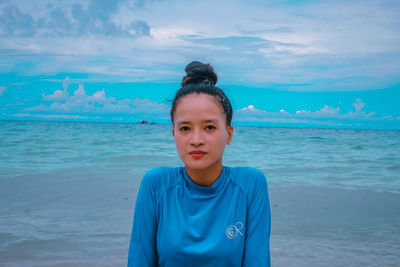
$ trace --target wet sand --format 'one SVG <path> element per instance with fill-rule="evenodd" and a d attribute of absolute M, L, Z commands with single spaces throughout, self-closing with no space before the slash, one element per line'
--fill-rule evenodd
<path fill-rule="evenodd" d="M 271 248 L 271 257 L 273 266 L 397 266 L 400 261 L 399 253 L 400 249 L 400 194 L 365 190 L 351 190 L 313 186 L 295 185 L 287 186 L 280 184 L 270 184 L 269 190 L 270 196 L 272 219 Z"/>
<path fill-rule="evenodd" d="M 140 177 L 139 174 L 135 179 L 81 176 L 58 173 L 46 175 L 30 175 L 0 180 L 0 266 L 125 266 L 127 258 L 135 197 Z M 291 184 L 269 183 L 269 187 L 272 221 L 271 244 L 271 258 L 272 266 L 398 266 L 400 246 L 400 194 L 367 190 L 343 189 Z"/>

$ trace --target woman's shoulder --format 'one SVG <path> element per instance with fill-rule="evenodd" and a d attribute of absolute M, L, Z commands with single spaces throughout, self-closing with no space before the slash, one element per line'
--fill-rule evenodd
<path fill-rule="evenodd" d="M 230 169 L 230 174 L 229 176 L 231 181 L 235 186 L 239 187 L 242 192 L 246 195 L 246 197 L 250 202 L 254 200 L 257 196 L 264 195 L 268 196 L 268 190 L 267 181 L 265 176 L 263 172 L 257 169 L 249 167 L 234 167 Z"/>
<path fill-rule="evenodd" d="M 181 167 L 158 167 L 150 170 L 143 176 L 142 181 L 142 185 L 145 184 L 154 188 L 158 188 L 168 186 L 178 181 L 179 181 L 180 171 Z"/>
<path fill-rule="evenodd" d="M 169 167 L 158 167 L 148 170 L 144 176 L 147 177 L 158 177 L 166 175 L 168 175 L 173 172 L 174 172 L 179 168 Z"/>
<path fill-rule="evenodd" d="M 265 176 L 263 172 L 255 168 L 249 167 L 227 167 L 230 169 L 230 173 L 231 173 L 233 177 L 236 177 L 236 179 L 265 179 Z"/>
<path fill-rule="evenodd" d="M 255 168 L 249 167 L 228 167 L 229 169 L 229 175 L 232 182 L 236 184 L 242 188 L 246 191 L 251 188 L 258 186 L 263 183 L 266 183 L 266 178 L 263 172 Z"/>

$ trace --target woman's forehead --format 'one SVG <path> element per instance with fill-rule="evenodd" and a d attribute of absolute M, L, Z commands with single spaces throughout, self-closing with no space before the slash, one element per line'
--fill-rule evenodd
<path fill-rule="evenodd" d="M 180 99 L 178 103 L 175 111 L 174 120 L 176 124 L 183 123 L 183 122 L 190 123 L 206 123 L 212 121 L 218 123 L 222 123 L 226 121 L 226 116 L 222 107 L 218 100 L 213 96 L 206 94 L 202 94 L 195 93 L 184 96 Z"/>
<path fill-rule="evenodd" d="M 218 100 L 213 96 L 205 94 L 200 94 L 194 93 L 183 97 L 179 100 L 177 104 L 176 111 L 180 110 L 183 111 L 196 111 L 200 112 L 209 111 L 215 112 L 216 111 L 223 111 L 222 107 Z"/>

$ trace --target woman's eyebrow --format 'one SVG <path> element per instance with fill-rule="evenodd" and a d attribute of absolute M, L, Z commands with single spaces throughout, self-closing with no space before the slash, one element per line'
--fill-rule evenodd
<path fill-rule="evenodd" d="M 216 119 L 209 119 L 202 121 L 202 123 L 216 123 L 220 120 Z M 189 121 L 177 121 L 176 125 L 177 123 L 177 125 L 186 124 L 191 124 L 191 122 Z"/>
<path fill-rule="evenodd" d="M 190 122 L 188 121 L 177 121 L 178 126 L 179 125 L 184 124 L 190 124 Z"/>
<path fill-rule="evenodd" d="M 218 121 L 218 119 L 211 119 L 203 121 L 205 123 L 217 123 Z"/>

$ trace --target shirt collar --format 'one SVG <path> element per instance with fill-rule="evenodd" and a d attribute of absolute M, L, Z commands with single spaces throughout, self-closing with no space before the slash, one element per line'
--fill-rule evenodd
<path fill-rule="evenodd" d="M 217 179 L 212 185 L 208 187 L 199 185 L 193 182 L 189 176 L 187 175 L 185 167 L 181 167 L 181 172 L 186 183 L 189 188 L 199 193 L 204 194 L 212 194 L 216 192 L 222 188 L 225 184 L 227 179 L 228 168 L 224 166 L 222 166 L 222 171 L 220 175 Z"/>

